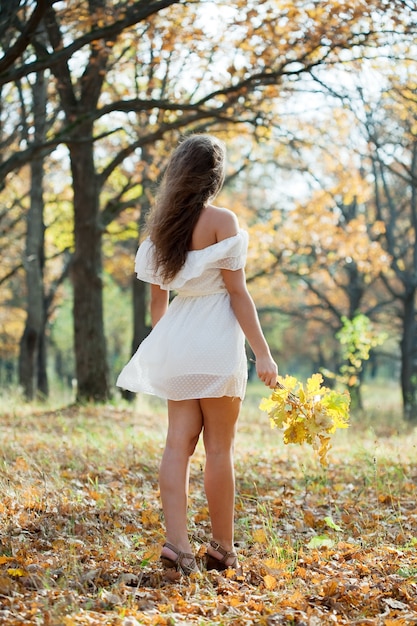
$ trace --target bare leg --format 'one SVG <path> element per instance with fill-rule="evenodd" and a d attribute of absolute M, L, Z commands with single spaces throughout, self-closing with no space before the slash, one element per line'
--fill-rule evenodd
<path fill-rule="evenodd" d="M 195 449 L 203 424 L 199 400 L 172 401 L 168 400 L 168 430 L 166 444 L 161 463 L 159 477 L 160 491 L 166 527 L 166 539 L 183 552 L 192 552 L 188 536 L 187 525 L 187 514 L 189 471 L 190 459 Z M 174 560 L 176 556 L 170 548 L 163 548 L 162 554 Z"/>
<path fill-rule="evenodd" d="M 239 398 L 221 397 L 223 398 L 208 398 L 200 400 L 204 423 L 204 444 L 206 452 L 205 487 L 211 522 L 213 539 L 224 547 L 225 551 L 233 551 L 234 517 L 235 483 L 233 457 L 236 428 L 241 402 Z M 223 556 L 215 551 L 209 546 L 209 553 L 218 558 Z M 230 562 L 234 559 L 230 558 Z"/>

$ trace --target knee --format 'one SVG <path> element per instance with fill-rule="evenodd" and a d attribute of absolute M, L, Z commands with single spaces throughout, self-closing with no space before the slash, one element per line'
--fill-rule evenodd
<path fill-rule="evenodd" d="M 166 448 L 170 449 L 174 453 L 178 453 L 182 455 L 188 456 L 192 456 L 194 454 L 199 438 L 199 434 L 193 436 L 187 437 L 182 437 L 177 435 L 168 437 L 166 443 Z"/>
<path fill-rule="evenodd" d="M 232 457 L 234 450 L 234 441 L 223 441 L 219 442 L 209 441 L 205 439 L 204 442 L 205 453 L 207 458 L 224 457 Z"/>
<path fill-rule="evenodd" d="M 199 438 L 199 434 L 191 438 L 190 439 L 188 442 L 188 448 L 189 456 L 191 456 L 194 454 Z"/>

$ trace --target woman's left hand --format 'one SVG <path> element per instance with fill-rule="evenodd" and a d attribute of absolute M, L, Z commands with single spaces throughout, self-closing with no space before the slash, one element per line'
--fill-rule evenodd
<path fill-rule="evenodd" d="M 256 368 L 257 374 L 260 380 L 269 388 L 274 389 L 276 385 L 278 373 L 278 366 L 269 354 L 256 359 Z"/>

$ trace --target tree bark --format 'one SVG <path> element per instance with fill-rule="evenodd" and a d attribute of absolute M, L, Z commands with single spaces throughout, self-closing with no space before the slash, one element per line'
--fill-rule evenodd
<path fill-rule="evenodd" d="M 77 384 L 77 400 L 105 401 L 109 397 L 108 372 L 103 316 L 102 279 L 102 228 L 99 222 L 99 194 L 97 186 L 92 139 L 86 142 L 74 142 L 69 145 L 74 197 L 74 229 L 75 251 L 70 273 L 72 280 L 74 295 L 73 313 Z M 83 137 L 92 138 L 92 127 L 84 130 Z"/>
<path fill-rule="evenodd" d="M 27 217 L 26 248 L 24 264 L 26 275 L 27 301 L 27 315 L 24 332 L 20 343 L 19 366 L 19 381 L 26 399 L 32 400 L 37 390 L 44 395 L 48 395 L 48 385 L 46 369 L 45 346 L 45 323 L 46 317 L 43 273 L 44 269 L 44 202 L 43 195 L 44 159 L 43 155 L 37 155 L 31 163 L 31 178 L 30 205 Z M 35 141 L 43 141 L 45 136 L 46 116 L 46 83 L 43 71 L 37 75 L 33 90 Z"/>
<path fill-rule="evenodd" d="M 416 309 L 415 305 L 416 293 L 415 289 L 410 291 L 404 301 L 404 308 L 403 331 L 400 344 L 401 348 L 401 385 L 405 420 L 412 422 L 417 422 L 417 382 L 416 335 L 417 331 L 416 322 Z"/>
<path fill-rule="evenodd" d="M 405 155 L 408 150 L 410 159 L 408 177 L 392 178 L 392 174 L 397 172 L 397 165 L 387 164 L 384 159 L 383 142 L 390 143 L 383 132 L 379 135 L 372 117 L 372 112 L 368 112 L 366 126 L 367 138 L 373 149 L 371 156 L 372 171 L 374 179 L 376 218 L 385 223 L 384 246 L 391 258 L 391 268 L 395 278 L 394 282 L 389 276 L 382 276 L 384 285 L 395 301 L 400 302 L 402 306 L 400 347 L 401 361 L 401 375 L 400 373 L 404 418 L 408 421 L 417 422 L 417 306 L 416 302 L 417 286 L 417 187 L 416 183 L 417 167 L 417 142 L 413 139 L 411 143 L 398 144 Z M 399 171 L 405 166 L 401 164 Z M 407 246 L 402 245 L 406 240 Z M 403 136 L 408 137 L 406 131 Z"/>
<path fill-rule="evenodd" d="M 147 313 L 147 285 L 142 281 L 137 280 L 136 276 L 134 276 L 132 286 L 133 322 L 133 334 L 131 351 L 133 355 L 151 330 L 150 326 L 146 323 Z M 145 217 L 150 207 L 152 192 L 152 183 L 146 175 L 146 166 L 142 186 L 142 195 L 140 201 L 140 211 L 138 225 L 140 239 L 143 239 L 142 235 L 146 221 Z M 128 390 L 122 390 L 122 396 L 128 400 L 132 400 L 136 395 Z M 142 159 L 147 162 L 150 158 L 146 149 L 142 150 Z"/>
<path fill-rule="evenodd" d="M 132 353 L 135 352 L 140 344 L 150 332 L 150 327 L 146 324 L 147 312 L 147 287 L 145 283 L 137 280 L 135 275 L 133 286 L 133 315 L 134 325 L 132 347 Z M 144 171 L 144 177 L 142 183 L 142 188 L 143 192 L 141 198 L 139 220 L 138 224 L 140 241 L 144 239 L 143 235 L 145 228 L 147 214 L 153 201 L 152 188 L 153 184 L 147 174 L 147 168 L 150 164 L 152 159 L 145 147 L 142 151 L 142 158 L 147 164 Z"/>
<path fill-rule="evenodd" d="M 102 272 L 102 226 L 100 222 L 99 202 L 100 188 L 94 161 L 94 122 L 85 119 L 86 113 L 96 109 L 106 72 L 108 51 L 102 47 L 92 46 L 86 66 L 79 83 L 79 95 L 74 88 L 68 65 L 65 58 L 51 68 L 55 75 L 62 106 L 65 112 L 67 122 L 71 125 L 75 119 L 81 120 L 68 135 L 66 142 L 69 150 L 73 187 L 74 225 L 74 253 L 70 272 L 74 295 L 73 313 L 77 390 L 76 401 L 105 401 L 109 398 L 108 372 L 103 313 Z M 53 9 L 48 12 L 45 22 L 49 40 L 55 51 L 63 47 L 63 34 Z M 106 0 L 89 0 L 88 5 L 93 27 L 96 13 L 105 8 Z"/>

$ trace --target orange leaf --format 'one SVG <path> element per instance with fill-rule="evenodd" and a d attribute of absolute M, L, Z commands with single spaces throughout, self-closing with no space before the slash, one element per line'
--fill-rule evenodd
<path fill-rule="evenodd" d="M 284 606 L 293 608 L 300 609 L 305 605 L 305 599 L 303 595 L 300 591 L 295 591 L 294 593 L 287 597 L 283 599 L 282 604 Z"/>
<path fill-rule="evenodd" d="M 265 530 L 261 528 L 262 529 L 258 529 L 253 532 L 253 540 L 255 543 L 259 543 L 261 544 L 266 543 L 267 539 L 266 535 Z"/>
<path fill-rule="evenodd" d="M 263 578 L 266 589 L 271 590 L 275 589 L 277 585 L 277 581 L 275 577 L 268 574 L 263 577 Z"/>

